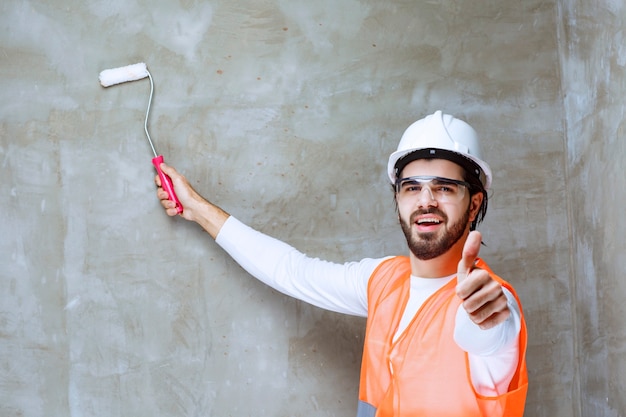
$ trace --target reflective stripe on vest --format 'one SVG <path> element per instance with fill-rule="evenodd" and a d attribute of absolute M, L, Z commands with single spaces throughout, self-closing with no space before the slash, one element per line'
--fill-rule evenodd
<path fill-rule="evenodd" d="M 358 417 L 424 416 L 451 417 L 522 417 L 527 389 L 527 375 L 525 359 L 526 343 L 526 328 L 523 318 L 520 336 L 520 354 L 518 366 L 507 393 L 496 397 L 485 397 L 475 392 L 470 378 L 467 354 L 458 347 L 453 339 L 456 312 L 462 301 L 455 294 L 456 279 L 451 281 L 426 300 L 403 334 L 394 343 L 393 338 L 409 297 L 411 268 L 409 259 L 405 257 L 395 257 L 384 262 L 373 272 L 368 289 L 368 314 L 359 395 Z M 482 260 L 478 260 L 477 266 L 486 270 L 517 297 L 512 287 L 495 275 Z"/>

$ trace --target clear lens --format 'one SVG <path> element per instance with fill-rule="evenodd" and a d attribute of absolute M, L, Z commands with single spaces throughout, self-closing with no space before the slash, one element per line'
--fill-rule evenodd
<path fill-rule="evenodd" d="M 424 189 L 428 189 L 431 199 L 442 203 L 447 202 L 458 202 L 463 198 L 467 189 L 469 189 L 470 184 L 464 181 L 457 180 L 440 177 L 428 176 L 415 176 L 399 179 L 396 181 L 396 193 L 402 198 L 419 197 Z"/>

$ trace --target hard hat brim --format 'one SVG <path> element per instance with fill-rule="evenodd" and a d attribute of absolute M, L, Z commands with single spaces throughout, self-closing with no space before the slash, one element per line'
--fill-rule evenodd
<path fill-rule="evenodd" d="M 470 155 L 452 151 L 448 149 L 432 148 L 413 148 L 394 152 L 390 156 L 388 164 L 388 175 L 392 184 L 395 184 L 398 175 L 408 163 L 420 159 L 446 159 L 459 165 L 473 175 L 477 176 L 487 191 L 491 187 L 492 173 L 488 164 L 480 159 Z"/>

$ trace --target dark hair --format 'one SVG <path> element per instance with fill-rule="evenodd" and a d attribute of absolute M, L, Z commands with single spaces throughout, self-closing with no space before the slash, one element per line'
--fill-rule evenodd
<path fill-rule="evenodd" d="M 474 175 L 470 174 L 467 169 L 464 169 L 464 180 L 470 184 L 469 193 L 470 191 L 470 198 L 474 195 L 479 193 L 483 193 L 483 199 L 475 218 L 472 222 L 470 226 L 470 231 L 476 230 L 477 226 L 483 221 L 486 215 L 488 206 L 488 194 L 479 178 Z"/>
<path fill-rule="evenodd" d="M 413 151 L 403 156 L 396 161 L 394 169 L 397 177 L 399 177 L 404 168 L 410 163 L 416 160 L 423 159 L 445 159 L 455 163 L 466 170 L 467 176 L 475 176 L 481 181 L 485 180 L 485 174 L 477 163 L 470 159 L 456 152 L 444 149 L 432 148 L 425 148 Z"/>

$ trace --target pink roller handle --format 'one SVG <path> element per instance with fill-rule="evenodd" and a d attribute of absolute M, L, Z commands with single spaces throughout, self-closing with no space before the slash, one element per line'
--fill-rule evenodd
<path fill-rule="evenodd" d="M 179 214 L 183 212 L 183 207 L 175 193 L 173 185 L 170 177 L 163 172 L 160 167 L 160 164 L 163 163 L 164 159 L 162 155 L 160 155 L 152 159 L 152 162 L 158 173 L 161 183 L 163 189 L 165 189 L 168 194 L 170 200 L 176 202 L 176 208 Z"/>

